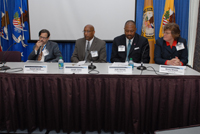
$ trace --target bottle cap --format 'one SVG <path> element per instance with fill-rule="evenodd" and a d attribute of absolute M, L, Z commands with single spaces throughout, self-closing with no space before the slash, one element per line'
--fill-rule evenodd
<path fill-rule="evenodd" d="M 132 58 L 129 59 L 132 60 Z"/>

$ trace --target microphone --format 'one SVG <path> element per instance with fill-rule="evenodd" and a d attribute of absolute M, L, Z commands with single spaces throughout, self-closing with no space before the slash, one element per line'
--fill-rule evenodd
<path fill-rule="evenodd" d="M 147 44 L 144 49 L 143 54 L 142 52 L 141 62 L 141 66 L 138 66 L 137 69 L 140 70 L 145 70 L 148 69 L 144 66 L 143 65 L 143 56 L 146 50 L 147 46 L 149 46 L 149 44 Z"/>
<path fill-rule="evenodd" d="M 93 65 L 93 57 L 91 57 L 91 64 L 87 67 L 92 70 L 96 69 L 96 67 L 97 66 Z"/>
<path fill-rule="evenodd" d="M 91 61 L 91 65 L 88 66 L 88 68 L 92 70 L 96 69 L 96 66 L 92 64 L 94 63 Z"/>
<path fill-rule="evenodd" d="M 5 66 L 6 61 L 4 61 L 4 57 L 7 52 L 13 45 L 18 44 L 16 42 L 12 44 L 4 53 L 2 57 L 2 60 L 0 64 L 2 64 L 4 65 L 0 67 L 0 70 L 7 70 L 11 68 L 7 66 Z"/>

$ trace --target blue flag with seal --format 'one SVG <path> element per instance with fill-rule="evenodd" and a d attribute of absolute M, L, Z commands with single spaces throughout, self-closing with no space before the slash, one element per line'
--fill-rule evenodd
<path fill-rule="evenodd" d="M 9 18 L 7 9 L 7 5 L 6 0 L 2 0 L 1 3 L 1 29 L 0 34 L 2 38 L 8 40 L 8 30 Z"/>
<path fill-rule="evenodd" d="M 1 25 L 0 30 L 0 37 L 1 37 L 0 39 L 1 43 L 6 44 L 5 42 L 8 42 L 9 38 L 8 37 L 8 26 L 10 23 L 9 19 L 8 10 L 7 11 L 8 7 L 7 2 L 6 0 L 1 0 L 0 2 L 1 8 L 0 6 L 1 11 L 0 9 L 1 24 L 0 27 Z M 4 50 L 3 49 L 1 45 L 0 46 L 0 51 Z"/>
<path fill-rule="evenodd" d="M 17 44 L 13 46 L 13 51 L 20 51 L 22 55 L 22 61 L 24 61 L 23 52 L 25 51 L 27 44 L 26 46 L 29 37 L 28 26 L 28 17 L 27 4 L 27 0 L 18 0 L 16 1 L 15 2 L 15 6 L 13 20 L 13 33 L 12 35 L 14 42 L 12 43 L 16 42 Z"/>

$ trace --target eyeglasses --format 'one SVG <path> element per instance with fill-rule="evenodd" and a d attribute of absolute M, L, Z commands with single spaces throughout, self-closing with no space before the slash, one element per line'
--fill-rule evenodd
<path fill-rule="evenodd" d="M 132 30 L 125 30 L 125 32 L 135 33 L 134 32 L 136 31 Z"/>
<path fill-rule="evenodd" d="M 164 32 L 164 34 L 171 34 L 171 32 Z"/>
<path fill-rule="evenodd" d="M 83 31 L 83 33 L 89 33 L 93 31 L 91 31 L 87 30 L 89 31 Z"/>
<path fill-rule="evenodd" d="M 43 39 L 47 39 L 49 37 L 45 37 L 39 36 L 39 38 Z"/>

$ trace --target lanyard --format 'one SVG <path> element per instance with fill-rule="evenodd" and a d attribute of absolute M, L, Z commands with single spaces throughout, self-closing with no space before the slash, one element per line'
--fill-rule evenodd
<path fill-rule="evenodd" d="M 42 51 L 46 48 L 46 44 L 45 44 L 42 50 Z"/>

